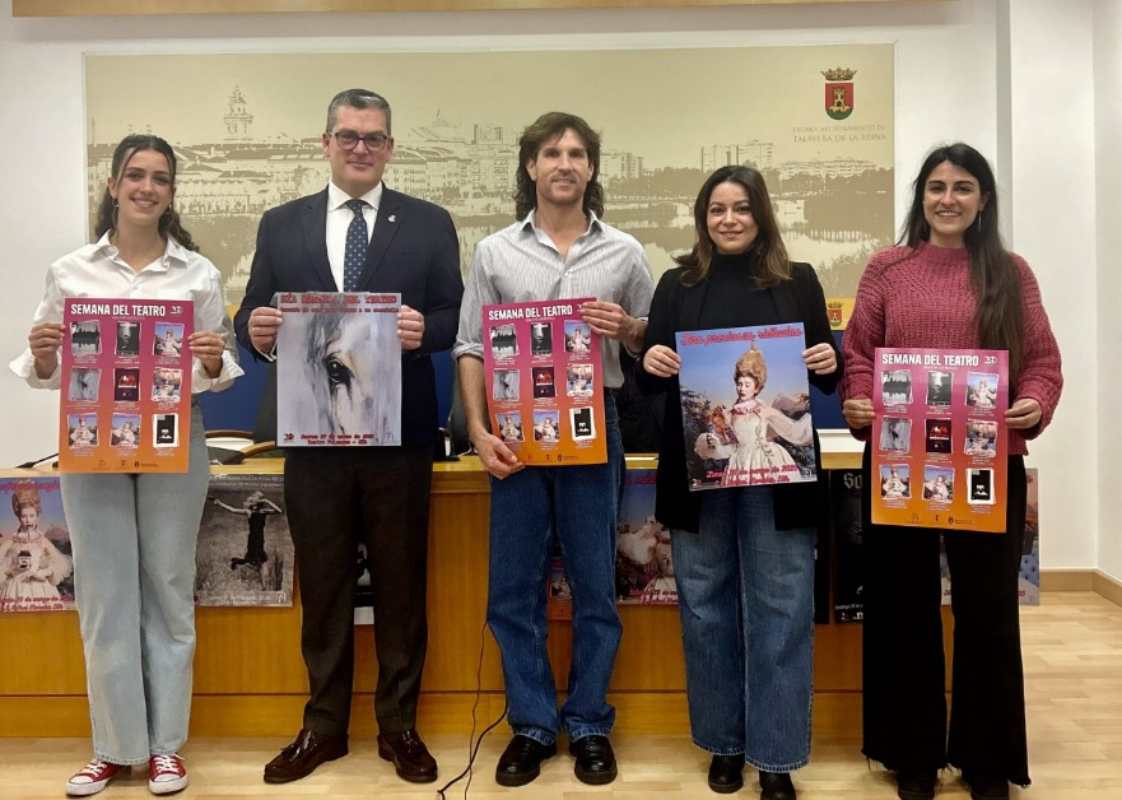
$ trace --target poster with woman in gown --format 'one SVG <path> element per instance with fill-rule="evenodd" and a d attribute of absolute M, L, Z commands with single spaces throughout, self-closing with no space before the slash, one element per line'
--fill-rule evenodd
<path fill-rule="evenodd" d="M 690 491 L 742 486 L 817 481 L 807 370 L 801 356 L 806 344 L 802 323 L 787 324 L 677 333 L 677 352 L 681 356 L 680 389 Z"/>

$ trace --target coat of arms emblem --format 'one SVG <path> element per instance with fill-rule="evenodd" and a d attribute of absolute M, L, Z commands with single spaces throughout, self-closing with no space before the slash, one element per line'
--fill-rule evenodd
<path fill-rule="evenodd" d="M 825 110 L 829 117 L 835 120 L 843 120 L 850 116 L 854 107 L 854 84 L 852 80 L 857 70 L 839 67 L 821 71 L 825 79 Z"/>

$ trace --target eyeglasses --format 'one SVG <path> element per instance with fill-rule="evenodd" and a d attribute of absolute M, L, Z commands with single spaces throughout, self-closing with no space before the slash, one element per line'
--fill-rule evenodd
<path fill-rule="evenodd" d="M 361 139 L 369 151 L 378 151 L 384 149 L 391 140 L 391 137 L 381 132 L 375 132 L 360 136 L 356 131 L 344 129 L 337 131 L 332 134 L 339 146 L 346 150 L 353 150 Z"/>

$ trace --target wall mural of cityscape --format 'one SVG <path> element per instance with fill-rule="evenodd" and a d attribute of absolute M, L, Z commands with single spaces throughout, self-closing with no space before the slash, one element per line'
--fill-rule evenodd
<path fill-rule="evenodd" d="M 128 132 L 153 132 L 171 141 L 180 160 L 176 205 L 201 248 L 223 273 L 229 302 L 240 302 L 251 264 L 258 221 L 267 208 L 322 189 L 330 175 L 320 142 L 328 100 L 340 89 L 359 86 L 380 92 L 391 101 L 395 153 L 384 179 L 392 188 L 439 203 L 452 213 L 461 241 L 462 270 L 468 270 L 476 242 L 512 222 L 517 140 L 522 128 L 546 110 L 564 110 L 584 116 L 602 135 L 601 181 L 606 193 L 606 220 L 642 241 L 655 278 L 672 265 L 671 256 L 692 246 L 692 205 L 703 179 L 716 167 L 734 163 L 752 164 L 765 174 L 791 258 L 813 263 L 826 290 L 833 322 L 842 325 L 869 254 L 893 240 L 893 51 L 891 45 L 849 45 L 509 52 L 86 56 L 87 152 L 91 222 L 109 171 L 113 146 Z"/>

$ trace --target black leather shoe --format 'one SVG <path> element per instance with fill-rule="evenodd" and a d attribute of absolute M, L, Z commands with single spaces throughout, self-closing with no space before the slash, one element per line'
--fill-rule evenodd
<path fill-rule="evenodd" d="M 610 741 L 607 736 L 597 735 L 590 735 L 571 742 L 569 746 L 570 753 L 576 758 L 574 770 L 576 777 L 585 784 L 600 785 L 612 782 L 617 776 L 617 764 Z"/>
<path fill-rule="evenodd" d="M 760 800 L 796 800 L 796 792 L 790 777 L 789 773 L 773 773 L 760 770 L 759 775 L 759 781 L 761 788 Z"/>
<path fill-rule="evenodd" d="M 322 763 L 340 758 L 348 753 L 347 737 L 343 736 L 328 736 L 319 734 L 307 729 L 301 729 L 294 741 L 283 749 L 280 753 L 264 767 L 264 781 L 268 783 L 285 783 L 297 780 L 310 774 Z"/>
<path fill-rule="evenodd" d="M 897 772 L 897 781 L 898 795 L 901 800 L 933 800 L 935 795 L 936 771 L 903 771 Z"/>
<path fill-rule="evenodd" d="M 744 754 L 726 755 L 713 754 L 708 773 L 708 784 L 711 790 L 718 793 L 734 793 L 743 787 Z"/>
<path fill-rule="evenodd" d="M 496 781 L 500 786 L 513 787 L 525 785 L 537 778 L 540 773 L 541 762 L 557 754 L 556 744 L 544 745 L 529 737 L 515 734 L 500 757 L 496 770 Z"/>
<path fill-rule="evenodd" d="M 972 800 L 1009 800 L 1009 782 L 1004 778 L 991 777 L 963 770 L 962 779 L 969 786 Z"/>
<path fill-rule="evenodd" d="M 398 776 L 404 780 L 415 783 L 428 783 L 437 780 L 437 763 L 415 730 L 411 728 L 397 734 L 377 735 L 378 755 L 385 760 L 393 762 Z"/>

